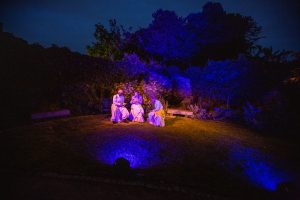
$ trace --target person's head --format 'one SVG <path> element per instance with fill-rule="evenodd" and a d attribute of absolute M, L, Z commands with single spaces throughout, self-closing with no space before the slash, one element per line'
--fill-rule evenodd
<path fill-rule="evenodd" d="M 118 92 L 119 95 L 123 95 L 123 90 L 121 89 L 119 89 Z"/>
<path fill-rule="evenodd" d="M 138 90 L 137 92 L 136 90 L 134 93 L 135 96 L 138 96 L 139 94 Z"/>

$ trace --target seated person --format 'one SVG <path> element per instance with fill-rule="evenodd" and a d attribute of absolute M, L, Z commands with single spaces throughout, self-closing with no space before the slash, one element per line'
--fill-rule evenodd
<path fill-rule="evenodd" d="M 131 104 L 131 111 L 129 117 L 129 118 L 131 121 L 140 122 L 144 122 L 144 116 L 143 118 L 144 110 L 141 104 L 142 104 L 143 99 L 141 95 L 140 95 L 138 91 L 135 91 L 134 96 L 133 95 L 130 102 Z"/>
<path fill-rule="evenodd" d="M 111 111 L 112 115 L 111 120 L 113 123 L 118 123 L 124 121 L 128 118 L 129 114 L 129 113 L 125 106 L 123 92 L 122 90 L 118 90 L 118 94 L 114 95 L 113 98 L 113 102 L 111 107 Z"/>
<path fill-rule="evenodd" d="M 149 123 L 155 126 L 164 127 L 165 125 L 165 120 L 164 122 L 165 117 L 165 113 L 163 109 L 163 107 L 160 101 L 156 99 L 156 97 L 152 96 L 154 97 L 151 97 L 152 104 L 154 105 L 154 109 L 148 114 L 148 119 Z"/>

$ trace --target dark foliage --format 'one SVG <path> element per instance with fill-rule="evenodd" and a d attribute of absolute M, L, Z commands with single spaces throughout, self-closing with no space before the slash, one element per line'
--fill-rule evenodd
<path fill-rule="evenodd" d="M 118 26 L 115 20 L 110 20 L 110 31 L 106 30 L 102 24 L 97 24 L 94 36 L 96 41 L 92 46 L 87 48 L 89 54 L 95 56 L 113 59 L 111 60 L 119 59 L 123 52 L 131 53 L 135 52 L 144 60 L 154 59 L 162 62 L 167 65 L 175 65 L 183 67 L 187 65 L 203 65 L 209 60 L 219 60 L 231 58 L 236 58 L 241 53 L 248 54 L 260 37 L 261 29 L 251 17 L 243 16 L 239 14 L 226 13 L 220 3 L 213 3 L 209 2 L 203 6 L 202 12 L 191 14 L 186 17 L 179 17 L 174 11 L 162 10 L 160 9 L 153 13 L 153 20 L 146 28 L 141 28 L 134 32 L 125 31 L 122 26 Z"/>
<path fill-rule="evenodd" d="M 237 58 L 238 55 L 242 53 L 247 54 L 258 39 L 260 39 L 261 29 L 251 17 L 243 16 L 239 14 L 227 13 L 224 11 L 220 3 L 213 3 L 209 2 L 203 6 L 202 12 L 188 15 L 187 18 L 187 26 L 196 34 L 197 42 L 200 48 L 197 54 L 194 56 L 192 64 L 204 64 L 208 59 L 213 60 L 221 60 L 231 58 Z"/>
<path fill-rule="evenodd" d="M 122 46 L 124 42 L 123 41 L 124 28 L 121 26 L 117 25 L 117 24 L 116 20 L 109 20 L 110 30 L 107 30 L 103 25 L 99 23 L 95 25 L 96 30 L 95 31 L 94 35 L 96 42 L 93 43 L 92 46 L 87 46 L 87 51 L 88 55 L 95 57 L 100 57 L 105 59 L 116 60 L 120 60 L 123 56 Z"/>
<path fill-rule="evenodd" d="M 55 110 L 65 108 L 69 108 L 73 114 L 94 113 L 99 111 L 99 105 L 102 98 L 111 96 L 110 92 L 116 80 L 120 81 L 125 79 L 124 74 L 116 64 L 106 60 L 91 57 L 72 52 L 65 47 L 61 48 L 54 45 L 48 49 L 36 44 L 29 45 L 26 41 L 15 37 L 10 33 L 0 32 L 0 45 L 1 85 L 1 97 L 2 113 L 1 118 L 2 126 L 9 122 L 23 121 L 29 119 L 30 113 Z"/>
<path fill-rule="evenodd" d="M 186 17 L 179 17 L 174 11 L 158 10 L 152 14 L 153 20 L 147 27 L 138 29 L 134 32 L 127 31 L 114 20 L 109 20 L 109 29 L 100 24 L 96 24 L 95 41 L 92 45 L 87 47 L 88 56 L 73 52 L 66 48 L 53 45 L 49 48 L 45 48 L 37 44 L 31 44 L 8 33 L 3 32 L 0 23 L 0 58 L 1 102 L 2 108 L 1 127 L 7 126 L 10 122 L 14 124 L 28 120 L 31 113 L 55 110 L 65 108 L 71 109 L 72 114 L 87 114 L 100 112 L 103 108 L 101 101 L 110 106 L 110 99 L 115 89 L 122 86 L 126 90 L 128 98 L 134 89 L 159 93 L 172 106 L 189 107 L 197 113 L 197 117 L 203 119 L 228 119 L 243 122 L 251 127 L 262 130 L 299 130 L 300 96 L 300 54 L 287 51 L 275 51 L 271 48 L 261 47 L 255 43 L 260 39 L 261 29 L 251 17 L 225 12 L 221 4 L 210 2 L 204 5 L 201 12 L 190 14 Z"/>

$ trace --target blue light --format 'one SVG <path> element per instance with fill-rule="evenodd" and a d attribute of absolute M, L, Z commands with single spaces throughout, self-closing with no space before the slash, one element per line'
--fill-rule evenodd
<path fill-rule="evenodd" d="M 278 185 L 289 180 L 290 179 L 287 174 L 276 167 L 269 161 L 268 161 L 267 157 L 257 150 L 248 147 L 236 146 L 230 151 L 229 158 L 229 166 L 231 170 L 233 170 L 238 167 L 242 171 L 238 174 L 245 178 L 253 184 L 257 186 L 265 189 L 270 191 L 274 191 L 277 189 Z"/>
<path fill-rule="evenodd" d="M 132 135 L 124 135 L 108 139 L 101 145 L 97 147 L 96 152 L 97 150 L 97 159 L 103 163 L 110 165 L 113 165 L 117 159 L 122 158 L 127 159 L 130 163 L 130 168 L 146 168 L 154 166 L 159 164 L 163 162 L 159 155 L 160 151 L 160 145 L 154 140 L 148 140 Z"/>
<path fill-rule="evenodd" d="M 132 169 L 144 169 L 163 165 L 165 166 L 176 161 L 182 162 L 182 157 L 184 157 L 176 147 L 162 142 L 161 144 L 156 137 L 148 137 L 144 138 L 136 135 L 123 134 L 105 137 L 98 141 L 95 149 L 92 149 L 96 159 L 102 163 L 113 166 L 118 159 L 123 158 L 129 162 Z M 284 171 L 274 165 L 266 155 L 258 150 L 240 145 L 233 145 L 228 153 L 227 166 L 231 173 L 240 177 L 250 183 L 258 187 L 271 191 L 275 191 L 280 184 L 290 181 L 291 177 Z"/>

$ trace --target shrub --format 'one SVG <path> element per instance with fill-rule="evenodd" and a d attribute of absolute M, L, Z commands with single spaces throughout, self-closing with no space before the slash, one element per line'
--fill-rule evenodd
<path fill-rule="evenodd" d="M 188 106 L 189 110 L 191 110 L 193 113 L 195 118 L 198 119 L 212 119 L 212 117 L 210 113 L 205 109 L 200 106 L 202 105 L 196 104 L 192 104 Z"/>
<path fill-rule="evenodd" d="M 139 76 L 140 75 L 146 74 L 148 71 L 147 64 L 140 60 L 140 59 L 136 53 L 132 53 L 134 54 L 124 54 L 122 61 L 118 62 L 117 61 L 118 65 L 122 71 L 126 74 L 127 78 L 135 78 Z"/>
<path fill-rule="evenodd" d="M 101 102 L 101 98 L 99 90 L 100 89 L 98 85 L 94 83 L 88 84 L 90 83 L 77 83 L 79 84 L 75 84 L 69 85 L 64 87 L 63 91 L 63 95 L 62 99 L 63 103 L 67 108 L 71 109 L 72 113 L 81 114 L 92 114 L 99 113 L 100 111 Z"/>
<path fill-rule="evenodd" d="M 145 112 L 146 113 L 148 113 L 152 108 L 151 100 L 151 96 L 154 95 L 161 100 L 163 104 L 164 101 L 166 106 L 167 104 L 165 101 L 165 97 L 166 97 L 169 91 L 169 90 L 164 87 L 160 82 L 152 80 L 153 81 L 142 81 L 140 82 L 136 80 L 133 81 L 125 82 L 115 84 L 115 93 L 118 89 L 122 89 L 124 92 L 125 102 L 130 102 L 131 97 L 134 93 L 134 91 L 137 91 L 142 95 Z"/>
<path fill-rule="evenodd" d="M 239 118 L 240 117 L 239 112 L 238 110 L 234 110 L 229 108 L 215 107 L 213 111 L 211 112 L 212 118 L 212 119 L 216 120 L 225 121 L 240 121 Z"/>
<path fill-rule="evenodd" d="M 243 110 L 244 118 L 245 123 L 249 126 L 256 129 L 262 129 L 263 125 L 262 109 L 257 107 L 256 107 L 249 102 L 246 102 L 246 105 L 243 106 Z"/>
<path fill-rule="evenodd" d="M 202 71 L 199 78 L 198 84 L 196 87 L 200 95 L 217 100 L 221 100 L 224 102 L 231 101 L 232 103 L 236 103 L 242 100 L 250 93 L 249 88 L 253 80 L 248 77 L 251 76 L 251 62 L 243 56 L 240 56 L 239 59 L 235 60 L 213 61 L 209 61 Z"/>

